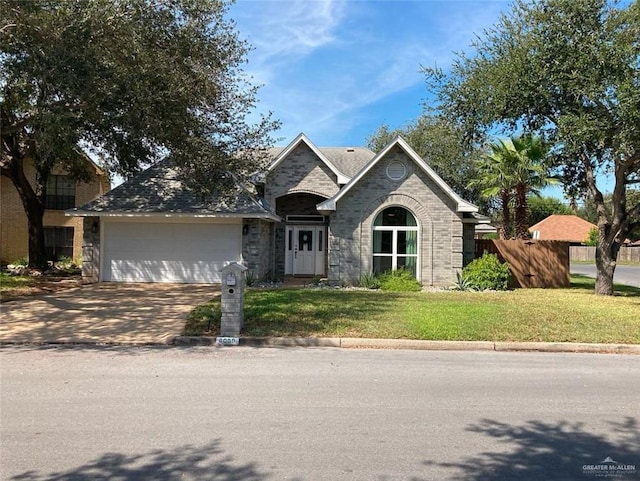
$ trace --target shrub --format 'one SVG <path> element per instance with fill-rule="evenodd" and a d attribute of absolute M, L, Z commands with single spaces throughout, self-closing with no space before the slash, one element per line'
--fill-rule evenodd
<path fill-rule="evenodd" d="M 470 283 L 460 272 L 456 272 L 456 281 L 451 288 L 451 290 L 463 291 L 467 291 L 474 290 L 474 289 Z"/>
<path fill-rule="evenodd" d="M 466 285 L 473 289 L 482 290 L 504 290 L 508 289 L 510 278 L 510 273 L 508 264 L 500 262 L 496 254 L 484 253 L 482 257 L 474 260 L 463 269 L 462 277 Z"/>
<path fill-rule="evenodd" d="M 599 232 L 597 227 L 593 227 L 595 228 L 590 229 L 587 239 L 585 241 L 585 245 L 590 246 L 597 246 Z"/>
<path fill-rule="evenodd" d="M 252 271 L 246 271 L 245 274 L 245 281 L 247 286 L 250 287 L 257 283 L 258 279 L 258 276 Z"/>
<path fill-rule="evenodd" d="M 399 270 L 385 272 L 379 276 L 380 288 L 387 291 L 405 292 L 420 291 L 422 288 L 421 284 L 418 282 L 410 271 L 403 269 L 397 269 Z"/>
<path fill-rule="evenodd" d="M 358 287 L 369 289 L 380 289 L 380 280 L 372 273 L 368 273 L 360 276 L 358 283 Z"/>
<path fill-rule="evenodd" d="M 20 267 L 27 267 L 28 265 L 28 259 L 27 257 L 23 257 L 16 260 L 10 264 L 11 266 Z"/>
<path fill-rule="evenodd" d="M 81 262 L 76 262 L 71 258 L 67 256 L 61 256 L 57 261 L 53 263 L 54 272 L 61 274 L 68 275 L 74 275 L 80 273 L 80 266 Z"/>

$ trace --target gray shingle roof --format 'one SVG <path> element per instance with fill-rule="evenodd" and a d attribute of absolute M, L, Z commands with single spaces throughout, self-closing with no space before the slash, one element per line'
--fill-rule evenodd
<path fill-rule="evenodd" d="M 95 213 L 96 215 L 113 213 L 136 214 L 171 213 L 193 215 L 220 215 L 231 214 L 247 216 L 254 216 L 275 215 L 268 206 L 245 189 L 240 188 L 231 195 L 217 195 L 203 200 L 180 181 L 178 169 L 169 161 L 164 161 L 151 167 L 100 197 L 89 203 L 68 211 L 70 214 Z"/>
<path fill-rule="evenodd" d="M 363 166 L 375 156 L 375 153 L 364 147 L 318 147 L 318 149 L 339 171 L 349 177 L 353 177 Z M 269 150 L 270 155 L 274 160 L 286 147 L 275 147 Z"/>

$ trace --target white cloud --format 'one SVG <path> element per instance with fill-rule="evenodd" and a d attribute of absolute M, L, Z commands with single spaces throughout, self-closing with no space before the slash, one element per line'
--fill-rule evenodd
<path fill-rule="evenodd" d="M 445 69 L 454 57 L 452 51 L 467 50 L 475 34 L 497 21 L 499 12 L 506 8 L 507 1 L 409 2 L 335 0 L 303 0 L 260 1 L 241 0 L 231 9 L 231 16 L 237 20 L 241 36 L 246 37 L 255 48 L 250 57 L 247 72 L 260 84 L 265 84 L 259 94 L 261 110 L 270 110 L 284 122 L 279 135 L 289 141 L 302 129 L 313 138 L 317 135 L 343 137 L 356 123 L 363 121 L 362 111 L 375 105 L 396 94 L 413 89 L 417 92 L 415 104 L 421 103 L 426 92 L 420 88 L 425 83 L 419 67 L 437 64 Z M 384 119 L 382 111 L 380 118 L 369 118 L 372 132 Z"/>

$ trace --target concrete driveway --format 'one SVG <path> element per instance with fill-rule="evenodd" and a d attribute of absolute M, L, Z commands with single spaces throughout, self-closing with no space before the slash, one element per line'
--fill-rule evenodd
<path fill-rule="evenodd" d="M 165 344 L 181 333 L 188 313 L 193 307 L 219 295 L 220 287 L 215 285 L 191 284 L 131 284 L 103 283 L 65 290 L 48 295 L 26 298 L 1 304 L 0 342 L 59 343 Z"/>

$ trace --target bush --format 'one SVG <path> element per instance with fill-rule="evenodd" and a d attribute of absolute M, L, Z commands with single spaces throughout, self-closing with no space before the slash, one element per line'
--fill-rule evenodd
<path fill-rule="evenodd" d="M 258 276 L 252 271 L 246 271 L 245 274 L 245 281 L 247 286 L 250 287 L 254 285 L 258 282 Z"/>
<path fill-rule="evenodd" d="M 361 275 L 358 281 L 358 287 L 369 289 L 380 289 L 380 280 L 372 273 L 371 273 Z"/>
<path fill-rule="evenodd" d="M 399 270 L 385 272 L 378 277 L 381 289 L 386 291 L 407 292 L 411 292 L 420 291 L 422 288 L 421 284 L 416 280 L 412 273 L 404 269 L 397 269 Z"/>
<path fill-rule="evenodd" d="M 585 241 L 585 245 L 590 246 L 597 246 L 598 242 L 598 238 L 599 232 L 597 227 L 594 227 L 589 231 L 587 239 Z"/>
<path fill-rule="evenodd" d="M 509 286 L 510 277 L 511 277 L 508 264 L 500 262 L 496 254 L 484 253 L 482 257 L 474 260 L 463 269 L 462 277 L 466 285 L 473 289 L 482 290 L 506 290 Z"/>
<path fill-rule="evenodd" d="M 16 260 L 10 264 L 11 266 L 20 267 L 25 267 L 25 269 L 28 265 L 28 259 L 27 257 L 23 257 Z"/>
<path fill-rule="evenodd" d="M 468 291 L 475 290 L 468 280 L 464 278 L 464 277 L 460 272 L 456 272 L 456 281 L 451 288 L 451 290 L 462 291 Z"/>
<path fill-rule="evenodd" d="M 76 275 L 80 273 L 80 266 L 81 262 L 75 262 L 72 258 L 65 256 L 61 256 L 57 261 L 53 263 L 53 268 L 52 273 L 67 275 Z"/>

